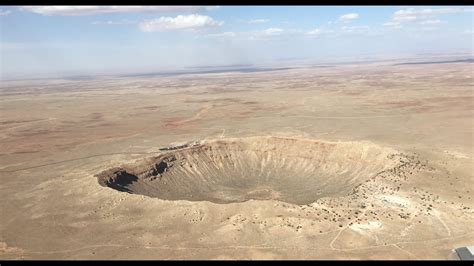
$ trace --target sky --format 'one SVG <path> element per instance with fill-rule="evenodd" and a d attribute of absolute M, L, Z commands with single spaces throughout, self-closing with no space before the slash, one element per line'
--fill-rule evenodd
<path fill-rule="evenodd" d="M 292 59 L 309 59 L 322 62 L 337 58 L 351 57 L 360 58 L 384 55 L 398 55 L 428 53 L 444 53 L 473 52 L 473 38 L 474 8 L 469 6 L 263 6 L 0 6 L 0 79 L 101 73 L 122 73 L 146 71 L 158 71 L 197 66 L 207 66 L 241 64 L 258 64 L 276 62 Z"/>

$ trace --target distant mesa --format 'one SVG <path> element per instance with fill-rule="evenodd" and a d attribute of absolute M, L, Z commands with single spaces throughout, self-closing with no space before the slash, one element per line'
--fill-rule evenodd
<path fill-rule="evenodd" d="M 411 65 L 430 64 L 438 64 L 457 63 L 474 63 L 474 59 L 472 58 L 470 59 L 453 60 L 439 61 L 430 61 L 416 62 L 412 62 L 400 63 L 394 65 Z"/>
<path fill-rule="evenodd" d="M 216 68 L 238 68 L 247 67 L 251 67 L 254 65 L 252 64 L 234 64 L 230 65 L 224 65 L 206 66 L 196 66 L 188 67 L 186 68 L 193 69 L 199 69 Z"/>
<path fill-rule="evenodd" d="M 271 68 L 247 67 L 236 67 L 234 68 L 230 67 L 228 68 L 215 68 L 217 69 L 209 68 L 200 68 L 193 71 L 185 71 L 163 72 L 155 72 L 143 73 L 131 74 L 121 75 L 121 77 L 139 77 L 162 76 L 176 76 L 180 75 L 199 74 L 214 74 L 234 72 L 244 73 L 261 72 L 277 71 L 293 69 L 289 67 Z"/>

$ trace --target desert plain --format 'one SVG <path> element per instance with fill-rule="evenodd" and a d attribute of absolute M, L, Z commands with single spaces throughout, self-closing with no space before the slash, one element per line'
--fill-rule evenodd
<path fill-rule="evenodd" d="M 472 61 L 420 64 L 400 64 L 392 62 L 355 63 L 285 68 L 262 71 L 242 71 L 101 77 L 74 79 L 49 79 L 2 81 L 0 89 L 0 259 L 457 259 L 452 249 L 474 244 L 474 135 L 474 74 Z"/>

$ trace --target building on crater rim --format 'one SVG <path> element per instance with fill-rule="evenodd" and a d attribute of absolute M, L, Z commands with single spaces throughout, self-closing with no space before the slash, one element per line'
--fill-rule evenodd
<path fill-rule="evenodd" d="M 456 248 L 455 250 L 460 260 L 463 260 L 474 261 L 474 246 L 468 246 L 464 247 Z"/>

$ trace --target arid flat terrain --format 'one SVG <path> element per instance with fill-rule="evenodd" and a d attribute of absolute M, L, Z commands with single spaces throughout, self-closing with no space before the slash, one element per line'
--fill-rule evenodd
<path fill-rule="evenodd" d="M 410 64 L 378 63 L 335 65 L 328 67 L 283 68 L 273 71 L 246 71 L 90 78 L 2 81 L 0 89 L 0 259 L 455 259 L 453 248 L 474 244 L 474 89 L 473 65 L 471 61 L 448 63 Z"/>

